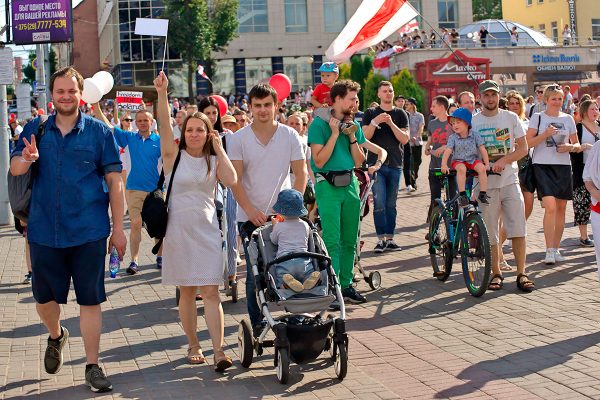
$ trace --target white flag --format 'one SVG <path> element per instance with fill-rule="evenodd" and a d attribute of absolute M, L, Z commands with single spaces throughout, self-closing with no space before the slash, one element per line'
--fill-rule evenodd
<path fill-rule="evenodd" d="M 168 28 L 169 20 L 167 19 L 136 18 L 135 34 L 139 35 L 143 35 L 162 36 L 166 37 L 168 32 Z"/>

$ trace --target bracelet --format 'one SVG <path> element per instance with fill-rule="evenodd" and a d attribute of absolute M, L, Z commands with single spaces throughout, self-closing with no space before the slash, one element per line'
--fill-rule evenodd
<path fill-rule="evenodd" d="M 375 128 L 379 128 L 379 125 L 376 123 L 375 122 L 373 119 L 370 124 L 371 125 L 375 127 Z"/>
<path fill-rule="evenodd" d="M 378 159 L 375 163 L 375 165 L 379 164 L 381 166 L 383 164 L 382 160 Z"/>
<path fill-rule="evenodd" d="M 27 160 L 23 157 L 21 157 L 20 160 L 21 162 L 26 163 L 33 163 L 36 161 L 34 160 L 30 160 L 32 161 Z"/>
<path fill-rule="evenodd" d="M 358 142 L 357 141 L 356 139 L 355 141 L 351 142 L 350 141 L 350 145 L 352 145 Z"/>

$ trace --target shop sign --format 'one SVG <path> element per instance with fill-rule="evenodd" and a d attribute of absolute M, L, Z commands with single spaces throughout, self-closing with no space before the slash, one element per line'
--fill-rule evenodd
<path fill-rule="evenodd" d="M 461 65 L 451 61 L 445 64 L 440 68 L 432 73 L 432 75 L 437 76 L 456 76 L 465 77 L 470 80 L 485 80 L 486 78 L 485 74 L 481 71 L 476 66 L 467 61 L 467 64 Z"/>
<path fill-rule="evenodd" d="M 562 53 L 559 55 L 554 56 L 550 55 L 532 54 L 532 61 L 534 64 L 545 63 L 579 63 L 580 59 L 579 55 L 567 55 Z"/>
<path fill-rule="evenodd" d="M 576 70 L 576 66 L 572 65 L 550 65 L 546 66 L 537 66 L 536 69 L 539 72 L 544 72 L 563 71 L 574 71 Z"/>

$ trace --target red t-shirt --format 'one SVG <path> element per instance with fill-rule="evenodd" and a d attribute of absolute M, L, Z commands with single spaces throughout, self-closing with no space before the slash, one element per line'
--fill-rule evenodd
<path fill-rule="evenodd" d="M 327 104 L 330 106 L 334 105 L 333 104 L 331 97 L 330 99 L 330 94 L 331 88 L 326 85 L 322 83 L 319 83 L 315 88 L 312 95 L 316 98 L 319 103 L 323 104 Z"/>

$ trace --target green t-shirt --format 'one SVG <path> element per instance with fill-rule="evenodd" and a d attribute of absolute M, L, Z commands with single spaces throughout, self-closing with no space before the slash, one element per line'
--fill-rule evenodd
<path fill-rule="evenodd" d="M 350 151 L 350 142 L 348 136 L 340 133 L 331 156 L 325 165 L 321 168 L 316 167 L 313 157 L 311 155 L 311 167 L 314 172 L 325 172 L 350 170 L 354 168 L 355 164 Z M 314 144 L 325 145 L 328 141 L 331 135 L 331 129 L 328 123 L 320 118 L 315 118 L 309 127 L 308 132 L 308 144 Z M 363 144 L 366 140 L 360 125 L 353 121 L 359 127 L 355 135 L 358 144 Z"/>

